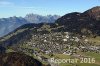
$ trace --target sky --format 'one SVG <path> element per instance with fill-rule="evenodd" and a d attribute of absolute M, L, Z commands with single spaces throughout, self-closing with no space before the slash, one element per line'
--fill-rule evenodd
<path fill-rule="evenodd" d="M 44 15 L 49 15 L 49 14 L 53 15 L 57 14 L 58 15 L 62 15 L 60 16 L 67 14 L 67 13 L 76 12 L 83 12 L 91 8 L 96 6 L 100 6 L 100 0 L 0 0 L 0 18 L 3 18 L 15 16 L 19 17 L 20 16 L 24 17 L 25 15 L 30 13 Z"/>

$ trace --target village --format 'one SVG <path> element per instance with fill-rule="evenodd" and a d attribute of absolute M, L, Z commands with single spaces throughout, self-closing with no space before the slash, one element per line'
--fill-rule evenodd
<path fill-rule="evenodd" d="M 54 56 L 54 54 L 61 54 L 69 56 L 72 56 L 78 58 L 89 57 L 87 56 L 86 56 L 79 54 L 79 50 L 81 52 L 92 52 L 100 54 L 100 47 L 99 45 L 95 46 L 97 45 L 94 45 L 87 40 L 89 39 L 86 39 L 86 36 L 78 37 L 80 36 L 75 36 L 72 34 L 68 32 L 56 32 L 54 33 L 44 34 L 42 35 L 38 34 L 34 34 L 32 35 L 32 39 L 30 39 L 30 41 L 21 45 L 17 48 L 17 51 L 20 51 L 25 53 L 31 56 L 34 56 L 41 61 L 47 62 L 50 63 L 48 60 L 49 58 Z M 46 57 L 44 56 L 45 54 L 46 56 Z"/>

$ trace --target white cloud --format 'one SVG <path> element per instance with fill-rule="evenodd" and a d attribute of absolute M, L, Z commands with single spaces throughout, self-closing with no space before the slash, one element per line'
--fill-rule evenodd
<path fill-rule="evenodd" d="M 0 1 L 0 7 L 11 6 L 15 5 L 14 4 L 14 3 L 6 1 Z"/>

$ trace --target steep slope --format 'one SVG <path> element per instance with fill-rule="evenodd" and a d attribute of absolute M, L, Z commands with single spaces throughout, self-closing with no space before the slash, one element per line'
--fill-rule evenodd
<path fill-rule="evenodd" d="M 56 23 L 61 26 L 62 25 L 66 27 L 62 28 L 66 31 L 74 32 L 82 34 L 88 34 L 86 35 L 91 34 L 96 34 L 100 35 L 100 30 L 99 32 L 100 26 L 99 27 L 100 23 L 100 6 L 96 6 L 98 7 L 94 7 L 82 13 L 78 13 L 76 12 L 67 14 L 57 20 Z"/>
<path fill-rule="evenodd" d="M 0 54 L 0 66 L 44 66 L 42 63 L 35 59 L 29 56 L 22 53 L 13 52 L 11 53 Z"/>
<path fill-rule="evenodd" d="M 98 6 L 93 8 L 89 10 L 88 10 L 83 13 L 84 14 L 95 20 L 98 20 L 96 21 L 100 20 L 100 6 Z"/>
<path fill-rule="evenodd" d="M 9 18 L 1 18 L 0 21 L 0 37 L 1 37 L 16 29 L 17 28 L 22 25 L 28 23 L 24 18 L 20 17 L 11 17 Z"/>
<path fill-rule="evenodd" d="M 0 38 L 1 40 L 0 39 L 1 44 L 0 42 L 1 46 L 3 44 L 3 46 L 9 46 L 13 44 L 19 43 L 21 41 L 29 40 L 27 39 L 31 38 L 31 33 L 35 32 L 33 33 L 35 33 L 37 27 L 38 28 L 42 25 L 40 24 L 41 25 L 35 24 L 30 24 L 32 23 L 23 25 L 12 32 L 7 35 L 3 36 L 5 37 Z M 31 30 L 32 28 L 33 32 Z M 24 39 L 25 39 L 26 40 L 24 40 Z M 2 42 L 3 42 L 4 43 L 2 43 Z"/>

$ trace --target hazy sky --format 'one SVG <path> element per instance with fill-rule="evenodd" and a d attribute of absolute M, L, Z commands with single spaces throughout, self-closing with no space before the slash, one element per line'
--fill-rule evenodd
<path fill-rule="evenodd" d="M 68 13 L 77 11 L 78 12 L 82 12 L 86 10 L 95 6 L 100 6 L 100 0 L 0 0 L 0 18 L 4 17 L 17 16 L 24 16 L 29 13 L 39 14 L 41 15 L 54 14 L 63 15 Z"/>

